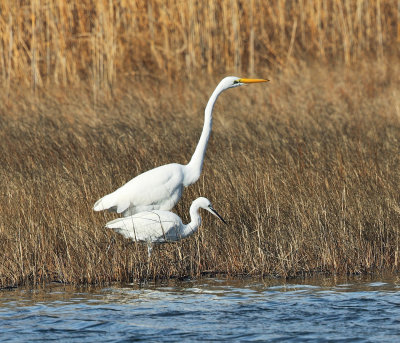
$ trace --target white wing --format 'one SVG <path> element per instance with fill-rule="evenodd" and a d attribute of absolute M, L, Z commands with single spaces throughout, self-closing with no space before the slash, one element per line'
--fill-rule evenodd
<path fill-rule="evenodd" d="M 135 241 L 142 241 L 159 242 L 174 241 L 180 238 L 180 233 L 183 227 L 181 219 L 174 213 L 166 211 L 146 211 L 127 217 L 116 219 L 107 223 L 106 227 L 110 228 L 126 237 Z"/>
<path fill-rule="evenodd" d="M 95 211 L 107 210 L 121 213 L 125 216 L 148 210 L 158 209 L 163 210 L 169 210 L 173 208 L 180 198 L 182 194 L 184 176 L 183 171 L 184 166 L 175 163 L 158 167 L 139 175 L 112 193 L 105 196 L 96 202 L 94 206 Z"/>

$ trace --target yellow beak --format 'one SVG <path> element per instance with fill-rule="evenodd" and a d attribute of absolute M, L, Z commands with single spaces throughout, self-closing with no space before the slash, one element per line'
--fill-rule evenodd
<path fill-rule="evenodd" d="M 240 81 L 238 82 L 243 83 L 252 83 L 267 82 L 270 80 L 266 79 L 250 79 L 242 78 L 238 80 Z"/>

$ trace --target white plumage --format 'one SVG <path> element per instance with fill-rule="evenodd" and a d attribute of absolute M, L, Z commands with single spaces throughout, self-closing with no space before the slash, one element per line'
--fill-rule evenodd
<path fill-rule="evenodd" d="M 243 79 L 231 76 L 223 79 L 218 85 L 212 94 L 205 109 L 205 119 L 202 133 L 194 153 L 189 163 L 185 165 L 175 163 L 164 165 L 148 171 L 137 176 L 115 191 L 98 200 L 95 204 L 93 209 L 96 211 L 107 210 L 121 213 L 126 217 L 143 211 L 162 210 L 171 210 L 179 200 L 182 194 L 183 188 L 188 186 L 197 181 L 201 173 L 205 154 L 212 127 L 212 113 L 214 105 L 218 97 L 224 90 L 250 83 L 263 82 L 269 81 L 262 79 Z"/>
<path fill-rule="evenodd" d="M 136 242 L 159 243 L 171 242 L 180 240 L 191 235 L 197 231 L 201 223 L 201 218 L 199 212 L 200 207 L 205 209 L 215 215 L 225 223 L 224 219 L 213 209 L 210 201 L 202 196 L 192 202 L 190 209 L 190 215 L 191 221 L 187 224 L 183 224 L 181 218 L 174 213 L 167 211 L 157 210 L 141 212 L 131 216 L 116 219 L 107 223 L 106 226 L 121 234 L 126 238 L 130 239 Z"/>
<path fill-rule="evenodd" d="M 190 184 L 185 184 L 184 172 L 185 165 L 173 163 L 155 168 L 137 176 L 121 187 L 112 193 L 105 196 L 96 202 L 93 210 L 98 211 L 106 209 L 112 212 L 122 213 L 125 217 L 137 213 L 157 209 L 168 210 L 173 208 L 182 195 L 183 187 Z"/>

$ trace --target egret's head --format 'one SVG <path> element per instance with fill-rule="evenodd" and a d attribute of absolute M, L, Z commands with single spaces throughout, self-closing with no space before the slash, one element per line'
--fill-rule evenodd
<path fill-rule="evenodd" d="M 200 197 L 196 199 L 193 204 L 195 204 L 199 207 L 205 209 L 217 217 L 223 222 L 226 224 L 227 224 L 226 222 L 218 213 L 212 206 L 211 202 L 206 198 L 202 197 Z"/>
<path fill-rule="evenodd" d="M 223 90 L 240 86 L 252 83 L 268 82 L 270 80 L 264 79 L 251 79 L 241 78 L 233 76 L 227 76 L 229 77 L 225 77 L 220 83 L 220 87 L 221 86 Z"/>

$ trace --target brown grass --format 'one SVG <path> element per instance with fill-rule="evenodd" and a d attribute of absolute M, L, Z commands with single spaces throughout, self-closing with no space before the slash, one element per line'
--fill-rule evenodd
<path fill-rule="evenodd" d="M 0 0 L 0 80 L 9 89 L 13 84 L 30 86 L 34 89 L 47 87 L 51 84 L 68 85 L 88 82 L 96 98 L 100 89 L 111 90 L 120 79 L 159 74 L 165 79 L 178 80 L 185 76 L 197 76 L 205 72 L 209 74 L 239 73 L 253 75 L 268 68 L 282 68 L 292 59 L 317 58 L 323 61 L 342 61 L 349 65 L 364 58 L 366 54 L 379 59 L 398 53 L 400 34 L 399 10 L 395 0 L 352 0 L 338 1 L 320 0 L 300 1 L 276 0 L 271 1 L 249 0 L 198 1 L 168 0 L 100 1 L 28 0 L 22 1 Z"/>
<path fill-rule="evenodd" d="M 399 10 L 395 0 L 295 1 L 226 0 L 222 1 L 122 1 L 0 0 L 0 240 L 0 286 L 57 281 L 73 283 L 101 283 L 148 278 L 198 276 L 204 273 L 292 276 L 317 272 L 344 274 L 399 269 L 400 185 L 400 109 L 398 48 L 400 40 Z M 116 215 L 92 212 L 94 202 L 141 172 L 162 164 L 172 162 L 186 163 L 192 155 L 202 127 L 204 106 L 215 85 L 226 74 L 271 78 L 270 84 L 231 90 L 220 97 L 216 107 L 214 126 L 201 179 L 187 190 L 175 210 L 187 222 L 190 203 L 198 196 L 207 196 L 230 223 L 223 227 L 206 213 L 199 233 L 183 242 L 162 246 L 154 250 L 152 261 L 147 264 L 146 248 L 129 242 L 102 227 Z"/>
<path fill-rule="evenodd" d="M 400 124 L 399 63 L 391 63 L 365 63 L 351 69 L 344 66 L 332 68 L 315 63 L 270 74 L 271 82 L 265 85 L 254 85 L 228 91 L 220 97 L 215 109 L 213 130 L 201 179 L 187 189 L 175 210 L 187 222 L 190 202 L 198 196 L 207 196 L 230 223 L 225 227 L 207 213 L 203 213 L 203 224 L 198 234 L 182 242 L 156 247 L 149 265 L 145 247 L 133 244 L 102 226 L 116 215 L 92 212 L 93 203 L 101 196 L 112 191 L 139 173 L 168 162 L 186 163 L 193 152 L 202 128 L 204 105 L 218 80 L 209 78 L 171 85 L 145 79 L 116 88 L 112 100 L 92 104 L 90 90 L 70 89 L 68 96 L 55 90 L 48 95 L 22 97 L 15 91 L 0 106 L 0 174 L 2 179 L 0 193 L 0 286 L 55 281 L 74 283 L 96 283 L 151 278 L 198 276 L 206 272 L 234 275 L 273 275 L 287 277 L 316 272 L 340 274 L 399 269 L 400 185 Z"/>

